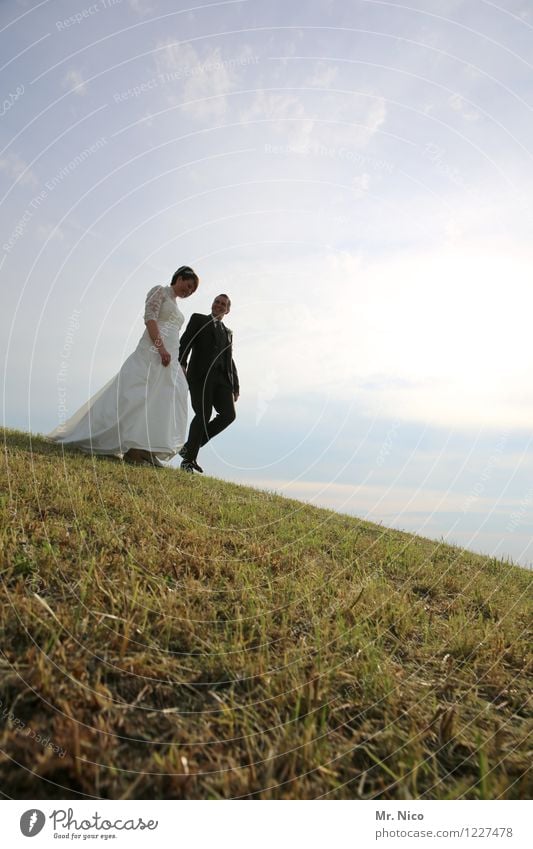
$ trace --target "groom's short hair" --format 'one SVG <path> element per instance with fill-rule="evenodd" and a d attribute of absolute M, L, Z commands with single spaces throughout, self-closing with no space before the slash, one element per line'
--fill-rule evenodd
<path fill-rule="evenodd" d="M 224 293 L 220 293 L 217 297 L 222 297 L 226 298 L 228 302 L 228 306 L 231 307 L 231 300 L 228 295 Z"/>

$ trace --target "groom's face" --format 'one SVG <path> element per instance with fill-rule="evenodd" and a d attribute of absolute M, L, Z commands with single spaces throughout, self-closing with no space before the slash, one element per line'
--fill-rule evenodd
<path fill-rule="evenodd" d="M 229 299 L 223 295 L 220 295 L 215 298 L 212 305 L 212 314 L 214 318 L 220 319 L 225 315 L 229 313 L 230 307 Z"/>

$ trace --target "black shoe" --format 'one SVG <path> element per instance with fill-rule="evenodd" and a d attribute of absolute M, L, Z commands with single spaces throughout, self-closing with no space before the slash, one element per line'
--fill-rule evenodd
<path fill-rule="evenodd" d="M 192 462 L 184 459 L 180 465 L 181 470 L 193 474 L 195 470 Z"/>
<path fill-rule="evenodd" d="M 183 446 L 181 450 L 177 454 L 182 457 L 185 463 L 189 463 L 192 467 L 195 472 L 203 473 L 203 469 L 199 465 L 195 459 L 188 459 L 185 446 Z M 181 467 L 182 468 L 184 467 L 182 462 Z"/>

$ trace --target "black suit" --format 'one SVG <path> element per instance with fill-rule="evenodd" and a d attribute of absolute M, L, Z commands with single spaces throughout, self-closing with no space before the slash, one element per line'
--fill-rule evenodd
<path fill-rule="evenodd" d="M 191 397 L 191 401 L 195 415 L 191 423 L 188 437 L 182 456 L 191 461 L 196 459 L 200 447 L 206 443 L 233 422 L 236 417 L 234 399 L 239 393 L 239 383 L 237 371 L 232 355 L 232 333 L 221 321 L 216 325 L 211 315 L 204 315 L 195 313 L 191 317 L 180 341 L 179 356 L 180 363 L 187 368 L 187 376 Z M 213 406 L 217 414 L 210 422 Z"/>

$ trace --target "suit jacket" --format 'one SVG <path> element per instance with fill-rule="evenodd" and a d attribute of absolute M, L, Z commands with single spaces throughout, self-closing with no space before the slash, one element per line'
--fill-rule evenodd
<path fill-rule="evenodd" d="M 194 381 L 204 382 L 206 376 L 217 357 L 217 345 L 216 332 L 212 316 L 195 313 L 191 317 L 186 328 L 180 340 L 179 353 L 179 361 L 187 370 L 187 377 L 189 382 Z M 227 343 L 222 354 L 223 368 L 232 386 L 234 393 L 239 394 L 239 382 L 237 370 L 232 355 L 232 331 L 221 322 L 222 327 L 226 334 Z M 190 365 L 186 365 L 190 355 Z"/>

